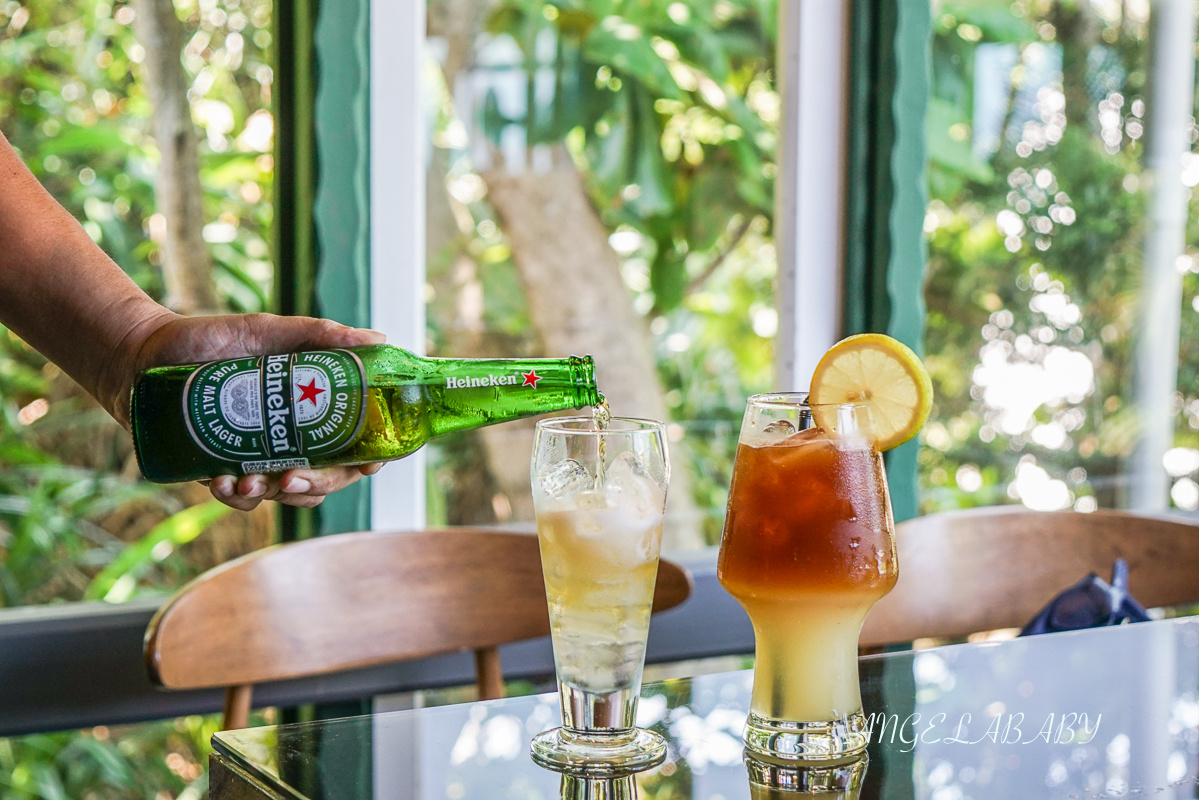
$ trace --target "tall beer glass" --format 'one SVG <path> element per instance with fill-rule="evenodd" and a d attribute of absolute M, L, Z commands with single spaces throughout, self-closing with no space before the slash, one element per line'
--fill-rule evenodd
<path fill-rule="evenodd" d="M 881 456 L 873 446 L 868 408 L 862 403 L 816 409 L 816 420 L 835 420 L 836 434 L 816 426 L 806 393 L 778 393 L 750 397 L 740 434 L 718 564 L 719 581 L 747 610 L 754 628 L 756 649 L 753 692 L 744 743 L 751 751 L 783 759 L 816 760 L 839 758 L 864 750 L 868 737 L 858 684 L 856 644 L 867 611 L 894 586 L 897 575 L 892 516 Z"/>
<path fill-rule="evenodd" d="M 604 430 L 590 417 L 544 419 L 537 424 L 531 473 L 534 501 L 564 726 L 539 735 L 531 743 L 534 760 L 553 769 L 591 775 L 610 775 L 650 766 L 665 757 L 665 742 L 659 735 L 633 727 L 660 551 L 669 466 L 663 423 L 614 416 Z"/>

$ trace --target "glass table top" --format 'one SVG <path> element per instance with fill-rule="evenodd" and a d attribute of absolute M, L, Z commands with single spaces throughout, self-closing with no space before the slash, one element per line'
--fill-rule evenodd
<path fill-rule="evenodd" d="M 865 657 L 860 661 L 864 709 L 874 726 L 859 789 L 833 796 L 954 800 L 989 798 L 1196 798 L 1199 787 L 1199 617 Z M 443 800 L 626 797 L 680 800 L 737 800 L 797 794 L 764 791 L 749 780 L 767 768 L 745 761 L 740 738 L 747 711 L 753 672 L 743 671 L 645 684 L 639 704 L 638 723 L 666 735 L 670 750 L 663 764 L 625 780 L 587 786 L 533 764 L 528 743 L 536 733 L 561 723 L 557 695 L 551 694 L 218 733 L 212 743 L 220 754 L 285 796 L 318 800 Z"/>

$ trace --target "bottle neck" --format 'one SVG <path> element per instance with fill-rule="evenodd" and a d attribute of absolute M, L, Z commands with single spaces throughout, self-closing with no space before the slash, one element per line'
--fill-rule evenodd
<path fill-rule="evenodd" d="M 404 349 L 389 345 L 375 345 L 354 349 L 364 363 L 369 385 L 379 387 L 410 385 L 417 381 L 439 395 L 452 396 L 465 389 L 490 389 L 496 394 L 527 394 L 531 396 L 547 393 L 559 396 L 557 408 L 580 408 L 598 404 L 601 398 L 596 381 L 594 359 L 590 356 L 572 356 L 565 358 L 500 359 L 419 357 Z"/>
<path fill-rule="evenodd" d="M 460 390 L 484 388 L 494 388 L 505 394 L 511 392 L 533 396 L 539 393 L 552 393 L 574 401 L 574 407 L 595 405 L 600 402 L 593 359 L 589 356 L 583 357 L 573 356 L 565 359 L 427 359 L 429 369 L 425 378 L 439 384 L 449 393 Z"/>
<path fill-rule="evenodd" d="M 427 359 L 422 380 L 430 397 L 445 413 L 431 414 L 431 424 L 434 435 L 501 421 L 596 405 L 600 398 L 595 378 L 594 361 L 589 357 L 572 357 L 561 359 Z"/>

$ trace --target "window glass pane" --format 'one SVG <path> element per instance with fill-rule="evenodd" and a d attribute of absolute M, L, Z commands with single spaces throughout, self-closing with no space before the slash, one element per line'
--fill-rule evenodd
<path fill-rule="evenodd" d="M 171 589 L 214 564 L 269 543 L 274 536 L 271 512 L 223 513 L 201 485 L 161 487 L 139 480 L 129 436 L 73 383 L 7 331 L 0 331 L 0 526 L 0 606 L 86 599 L 126 600 L 142 591 Z M 135 5 L 91 0 L 0 2 L 0 127 L 44 186 L 81 221 L 90 236 L 152 296 L 167 300 L 163 269 L 165 220 L 157 210 L 154 179 L 159 157 L 152 131 L 156 108 L 146 92 L 145 65 L 153 55 L 138 35 Z M 182 66 L 191 117 L 199 138 L 200 170 L 179 192 L 199 191 L 203 197 L 203 233 L 212 262 L 212 277 L 223 306 L 230 311 L 265 311 L 273 280 L 269 228 L 272 213 L 271 4 L 268 0 L 217 0 L 200 4 L 184 0 L 174 7 L 183 50 L 164 59 Z"/>
<path fill-rule="evenodd" d="M 1178 367 L 1178 393 L 1144 415 L 1137 412 L 1138 340 L 1151 327 L 1175 345 L 1180 335 L 1169 313 L 1144 325 L 1139 304 L 1146 290 L 1179 284 L 1186 292 L 1167 312 L 1182 309 L 1181 342 L 1189 342 L 1196 320 L 1195 231 L 1190 196 L 1199 176 L 1194 167 L 1193 83 L 1164 91 L 1157 110 L 1179 109 L 1178 148 L 1154 143 L 1148 134 L 1154 111 L 1149 90 L 1193 69 L 1193 39 L 1171 42 L 1171 25 L 1153 27 L 1147 2 L 933 2 L 932 90 L 927 120 L 930 202 L 924 226 L 929 242 L 927 358 L 937 392 L 934 416 L 922 435 L 923 510 L 1019 502 L 1037 510 L 1126 506 L 1136 474 L 1132 459 L 1139 433 L 1161 423 L 1180 448 L 1153 463 L 1148 473 L 1170 472 L 1174 506 L 1199 508 L 1194 472 L 1197 467 L 1194 354 L 1185 346 Z M 1157 158 L 1160 186 L 1185 184 L 1173 200 L 1156 191 L 1147 167 Z M 1149 361 L 1167 360 L 1172 379 L 1173 355 L 1166 346 Z M 1168 258 L 1169 276 L 1153 277 L 1152 266 Z"/>
<path fill-rule="evenodd" d="M 701 548 L 718 540 L 735 442 L 746 395 L 770 387 L 777 318 L 774 299 L 775 259 L 770 234 L 779 101 L 772 80 L 774 20 L 767 8 L 751 2 L 696 3 L 495 4 L 444 2 L 429 5 L 431 69 L 428 75 L 432 151 L 428 192 L 429 352 L 454 356 L 595 355 L 600 387 L 617 415 L 664 417 L 671 421 L 672 481 L 666 549 Z M 432 450 L 430 523 L 527 523 L 533 519 L 528 476 L 532 426 L 510 423 L 439 442 Z"/>
<path fill-rule="evenodd" d="M 0 327 L 0 602 L 0 607 L 89 599 L 118 601 L 175 588 L 207 568 L 274 541 L 273 516 L 265 506 L 253 514 L 220 511 L 202 486 L 161 487 L 139 479 L 129 436 L 77 386 L 9 332 Z M 137 15 L 132 3 L 89 0 L 24 0 L 0 4 L 0 128 L 42 184 L 82 223 L 92 238 L 154 298 L 167 299 L 162 267 L 165 221 L 157 209 L 154 180 L 159 154 L 151 132 L 154 110 L 146 93 L 144 66 L 149 55 L 136 31 Z M 266 311 L 273 281 L 269 227 L 272 215 L 271 4 L 268 0 L 217 0 L 200 4 L 183 0 L 175 8 L 183 49 L 172 58 L 184 68 L 190 111 L 200 142 L 199 190 L 204 198 L 204 230 L 217 291 L 227 311 Z M 23 796 L 200 798 L 206 794 L 209 739 L 220 718 L 189 718 L 138 725 L 41 734 L 0 741 L 6 792 Z"/>

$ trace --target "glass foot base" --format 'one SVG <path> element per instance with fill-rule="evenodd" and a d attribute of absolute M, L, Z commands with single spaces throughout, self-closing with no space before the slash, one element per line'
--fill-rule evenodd
<path fill-rule="evenodd" d="M 789 762 L 798 761 L 826 761 L 854 755 L 865 750 L 869 740 L 869 729 L 864 715 L 859 711 L 847 717 L 830 721 L 808 722 L 793 722 L 769 719 L 750 712 L 744 737 L 745 744 L 749 751 Z"/>
<path fill-rule="evenodd" d="M 814 763 L 765 761 L 746 750 L 744 760 L 752 786 L 798 793 L 821 794 L 832 794 L 839 798 L 857 798 L 869 762 L 865 752 L 848 760 Z"/>
<path fill-rule="evenodd" d="M 592 777 L 619 776 L 650 768 L 664 760 L 667 747 L 664 738 L 653 732 L 637 728 L 630 731 L 586 733 L 557 728 L 538 735 L 532 740 L 531 753 L 534 762 L 549 769 L 566 774 Z"/>

